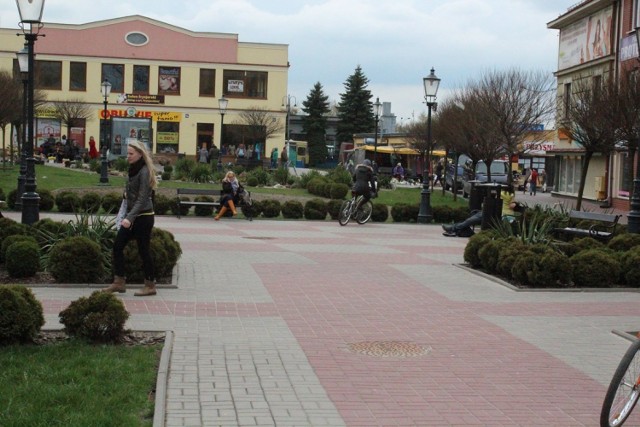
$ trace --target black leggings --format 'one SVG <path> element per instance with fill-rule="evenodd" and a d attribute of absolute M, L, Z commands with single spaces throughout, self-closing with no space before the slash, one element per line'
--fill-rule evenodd
<path fill-rule="evenodd" d="M 113 251 L 113 264 L 114 274 L 118 276 L 125 277 L 124 250 L 129 240 L 136 239 L 139 254 L 142 260 L 145 280 L 154 281 L 154 266 L 150 251 L 150 246 L 151 234 L 154 224 L 154 215 L 142 215 L 137 217 L 130 228 L 121 227 L 118 232 L 114 242 Z"/>

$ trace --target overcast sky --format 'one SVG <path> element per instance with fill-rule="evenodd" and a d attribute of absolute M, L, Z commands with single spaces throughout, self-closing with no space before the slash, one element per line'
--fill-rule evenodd
<path fill-rule="evenodd" d="M 94 0 L 88 1 L 46 0 L 42 21 L 77 24 L 139 14 L 190 30 L 239 34 L 239 41 L 250 42 L 281 43 L 289 45 L 289 94 L 295 96 L 299 105 L 305 99 L 316 82 L 320 82 L 332 102 L 339 102 L 339 94 L 344 92 L 344 83 L 359 64 L 369 79 L 369 88 L 374 96 L 392 104 L 392 111 L 401 123 L 426 111 L 422 80 L 434 66 L 436 75 L 442 79 L 438 99 L 443 100 L 450 91 L 479 76 L 483 71 L 516 67 L 526 70 L 556 71 L 559 32 L 545 28 L 547 23 L 565 12 L 580 0 L 190 0 Z M 0 3 L 0 27 L 17 28 L 19 17 L 15 2 L 7 0 Z"/>

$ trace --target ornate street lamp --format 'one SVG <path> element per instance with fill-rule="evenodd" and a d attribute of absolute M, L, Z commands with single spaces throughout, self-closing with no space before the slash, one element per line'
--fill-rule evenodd
<path fill-rule="evenodd" d="M 375 117 L 375 123 L 374 146 L 374 161 L 373 163 L 374 167 L 374 171 L 377 175 L 378 170 L 377 161 L 377 150 L 378 140 L 379 120 L 381 105 L 378 96 L 375 103 L 373 104 Z"/>
<path fill-rule="evenodd" d="M 108 98 L 111 91 L 112 85 L 106 78 L 101 84 L 101 91 L 103 98 L 103 102 L 104 106 L 103 111 L 102 141 L 101 156 L 101 165 L 100 184 L 109 184 L 108 171 L 108 161 L 107 157 L 108 137 L 108 132 L 107 132 L 109 120 L 109 115 L 107 107 L 108 103 Z"/>
<path fill-rule="evenodd" d="M 23 84 L 23 100 L 22 123 L 22 131 L 20 137 L 21 142 L 20 165 L 20 172 L 18 177 L 18 181 L 15 205 L 16 210 L 22 211 L 22 196 L 25 190 L 25 186 L 27 165 L 27 142 L 28 104 L 28 98 L 27 94 L 28 90 L 28 46 L 25 44 L 24 48 L 16 54 Z"/>
<path fill-rule="evenodd" d="M 218 99 L 219 111 L 221 117 L 220 132 L 219 145 L 220 145 L 219 149 L 222 150 L 223 142 L 223 132 L 224 116 L 226 112 L 228 105 L 229 100 L 223 96 Z M 222 165 L 222 157 L 219 153 L 218 158 L 218 162 L 216 166 L 216 170 L 221 171 Z"/>
<path fill-rule="evenodd" d="M 635 162 L 632 157 L 632 174 L 635 167 L 635 173 L 633 183 L 633 189 L 630 201 L 630 210 L 628 214 L 628 220 L 627 231 L 630 233 L 640 234 L 640 165 L 637 158 L 640 157 L 640 135 L 637 135 L 635 141 L 628 141 L 636 144 L 636 149 L 630 151 L 635 151 Z M 640 45 L 640 27 L 636 27 L 635 35 L 639 47 Z"/>
<path fill-rule="evenodd" d="M 42 26 L 41 22 L 44 4 L 44 0 L 16 0 L 17 5 L 20 17 L 20 25 L 26 41 L 28 65 L 27 116 L 28 126 L 26 150 L 26 169 L 24 191 L 22 195 L 22 223 L 30 225 L 39 220 L 39 204 L 40 198 L 36 191 L 37 188 L 35 174 L 34 141 L 34 45 Z"/>
<path fill-rule="evenodd" d="M 434 68 L 432 68 L 429 76 L 423 78 L 425 100 L 428 108 L 427 129 L 427 160 L 426 167 L 423 173 L 423 188 L 421 192 L 421 201 L 420 208 L 417 220 L 418 223 L 431 223 L 433 216 L 430 201 L 431 189 L 430 191 L 431 167 L 431 147 L 432 143 L 431 126 L 431 114 L 432 108 L 437 108 L 436 97 L 439 86 L 441 80 L 434 73 Z"/>

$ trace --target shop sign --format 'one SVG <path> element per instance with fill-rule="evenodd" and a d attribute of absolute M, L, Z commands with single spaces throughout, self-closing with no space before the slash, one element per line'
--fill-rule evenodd
<path fill-rule="evenodd" d="M 229 92 L 240 93 L 244 92 L 244 81 L 242 80 L 228 80 L 227 86 L 228 84 L 227 91 Z"/>
<path fill-rule="evenodd" d="M 159 105 L 164 104 L 165 99 L 164 95 L 157 95 L 135 94 L 120 94 L 117 98 L 117 104 L 148 104 Z"/>
<path fill-rule="evenodd" d="M 177 132 L 157 132 L 156 137 L 156 143 L 159 144 L 173 144 L 177 145 L 179 141 L 179 133 Z"/>
<path fill-rule="evenodd" d="M 107 111 L 107 118 L 121 117 L 122 118 L 150 118 L 154 121 L 169 122 L 180 122 L 182 115 L 178 112 L 162 112 L 138 110 L 134 107 L 130 107 L 122 110 L 111 109 Z M 98 113 L 100 119 L 104 119 L 104 110 L 100 109 Z"/>

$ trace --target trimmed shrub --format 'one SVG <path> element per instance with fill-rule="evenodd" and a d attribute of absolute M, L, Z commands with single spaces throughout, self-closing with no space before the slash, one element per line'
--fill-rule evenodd
<path fill-rule="evenodd" d="M 111 192 L 111 193 L 106 194 L 102 197 L 101 206 L 104 212 L 115 215 L 119 211 L 121 204 L 123 200 L 123 196 L 122 193 Z"/>
<path fill-rule="evenodd" d="M 20 234 L 19 235 L 29 234 L 29 228 L 27 225 L 19 223 L 10 218 L 2 217 L 0 220 L 0 242 L 6 238 L 7 236 Z"/>
<path fill-rule="evenodd" d="M 123 303 L 114 294 L 107 292 L 95 291 L 88 297 L 83 297 L 71 302 L 69 306 L 59 314 L 60 321 L 65 327 L 66 332 L 71 336 L 86 339 L 92 342 L 105 343 L 115 343 L 121 340 L 125 332 L 124 326 L 129 316 Z"/>
<path fill-rule="evenodd" d="M 55 203 L 58 208 L 58 211 L 62 213 L 67 213 L 74 212 L 80 208 L 81 204 L 81 200 L 79 196 L 75 193 L 70 191 L 62 191 L 55 196 Z"/>
<path fill-rule="evenodd" d="M 402 203 L 398 203 L 394 205 L 393 205 L 391 209 L 391 213 L 392 219 L 395 222 L 400 222 L 404 221 L 405 214 L 408 204 Z"/>
<path fill-rule="evenodd" d="M 304 215 L 306 219 L 311 220 L 324 220 L 327 215 L 327 205 L 323 199 L 316 198 L 310 200 L 305 203 L 304 211 Z"/>
<path fill-rule="evenodd" d="M 516 238 L 506 238 L 500 250 L 498 261 L 496 265 L 496 272 L 507 279 L 512 279 L 512 268 L 515 261 L 526 249 L 526 247 L 522 241 Z"/>
<path fill-rule="evenodd" d="M 622 254 L 620 259 L 621 269 L 621 284 L 633 287 L 640 287 L 640 247 L 635 247 Z"/>
<path fill-rule="evenodd" d="M 19 278 L 32 277 L 41 269 L 40 258 L 40 249 L 37 243 L 27 240 L 25 241 L 19 241 L 8 246 L 5 255 L 5 266 L 10 277 Z"/>
<path fill-rule="evenodd" d="M 263 204 L 261 200 L 254 200 L 251 202 L 253 202 L 251 207 L 252 213 L 252 217 L 255 218 L 259 217 L 262 214 L 263 210 Z"/>
<path fill-rule="evenodd" d="M 275 169 L 273 173 L 275 181 L 280 184 L 283 185 L 287 185 L 288 183 L 289 175 L 289 171 L 288 167 L 281 166 L 276 169 Z"/>
<path fill-rule="evenodd" d="M 303 174 L 300 178 L 299 182 L 299 186 L 302 188 L 306 188 L 311 194 L 311 192 L 308 188 L 308 184 L 312 181 L 316 179 L 320 180 L 325 181 L 326 179 L 320 172 L 314 169 L 313 169 L 307 173 Z"/>
<path fill-rule="evenodd" d="M 155 214 L 160 215 L 164 215 L 171 210 L 171 206 L 172 200 L 168 197 L 161 194 L 156 194 L 154 200 L 154 210 Z"/>
<path fill-rule="evenodd" d="M 453 210 L 450 206 L 444 205 L 434 206 L 432 208 L 434 222 L 439 223 L 448 223 L 453 222 Z"/>
<path fill-rule="evenodd" d="M 262 200 L 261 204 L 262 214 L 267 218 L 275 218 L 279 216 L 281 211 L 281 205 L 279 201 L 274 199 Z"/>
<path fill-rule="evenodd" d="M 479 250 L 487 243 L 492 240 L 492 234 L 484 232 L 480 232 L 469 238 L 466 246 L 464 252 L 464 261 L 470 264 L 472 268 L 479 268 L 481 265 L 481 260 L 478 254 Z"/>
<path fill-rule="evenodd" d="M 163 171 L 167 173 L 172 173 L 174 169 L 172 165 L 170 164 L 167 164 L 163 165 Z"/>
<path fill-rule="evenodd" d="M 34 232 L 34 236 L 38 242 L 39 246 L 41 247 L 47 243 L 52 236 L 58 236 L 64 230 L 66 226 L 64 223 L 47 218 L 43 218 L 35 222 L 32 226 Z"/>
<path fill-rule="evenodd" d="M 348 193 L 350 189 L 348 185 L 340 183 L 334 183 L 330 185 L 329 190 L 329 194 L 331 199 L 341 200 L 345 198 L 345 197 Z"/>
<path fill-rule="evenodd" d="M 283 217 L 287 219 L 299 219 L 303 217 L 304 209 L 302 203 L 296 200 L 288 200 L 283 204 L 281 209 Z"/>
<path fill-rule="evenodd" d="M 327 211 L 330 216 L 331 220 L 337 220 L 339 216 L 340 208 L 342 206 L 343 200 L 336 200 L 332 199 L 332 200 L 327 201 Z M 375 209 L 375 204 L 374 207 Z"/>
<path fill-rule="evenodd" d="M 593 287 L 598 288 L 615 286 L 620 273 L 620 262 L 611 254 L 606 252 L 601 249 L 586 249 L 569 258 L 573 268 L 573 273 L 575 284 L 580 287 Z"/>
<path fill-rule="evenodd" d="M 182 252 L 181 248 L 179 244 L 171 233 L 162 229 L 154 228 L 152 232 L 150 247 L 151 255 L 154 265 L 154 277 L 158 279 L 170 276 Z M 126 245 L 124 253 L 128 263 L 125 263 L 125 274 L 128 282 L 135 283 L 141 283 L 145 280 L 141 257 L 139 256 L 137 242 L 132 240 Z"/>
<path fill-rule="evenodd" d="M 611 249 L 617 251 L 623 252 L 631 250 L 632 248 L 640 246 L 640 234 L 628 234 L 622 234 L 615 236 L 608 242 L 607 246 Z"/>
<path fill-rule="evenodd" d="M 161 173 L 161 180 L 163 181 L 167 181 L 171 180 L 171 173 L 166 171 Z"/>
<path fill-rule="evenodd" d="M 529 274 L 531 285 L 537 288 L 544 288 L 562 286 L 567 286 L 572 283 L 573 272 L 572 265 L 567 256 L 549 248 L 544 253 L 540 254 L 537 262 L 530 275 Z"/>
<path fill-rule="evenodd" d="M 68 283 L 97 283 L 102 281 L 105 275 L 104 261 L 100 245 L 86 237 L 80 236 L 64 238 L 57 242 L 50 251 L 49 266 L 49 270 L 57 282 Z"/>
<path fill-rule="evenodd" d="M 512 266 L 511 275 L 514 280 L 519 283 L 526 286 L 531 285 L 531 273 L 535 267 L 539 259 L 540 255 L 526 248 L 515 260 Z"/>
<path fill-rule="evenodd" d="M 330 171 L 327 176 L 332 182 L 346 185 L 347 187 L 351 187 L 352 183 L 352 177 L 348 170 L 341 166 L 337 166 Z"/>
<path fill-rule="evenodd" d="M 317 195 L 323 196 L 324 192 L 324 187 L 327 181 L 325 177 L 319 176 L 314 177 L 314 178 L 307 182 L 306 188 L 308 192 L 312 194 Z"/>
<path fill-rule="evenodd" d="M 468 207 L 469 206 L 457 206 L 459 207 L 454 207 L 452 210 L 452 221 L 455 223 L 463 221 L 469 217 L 471 213 Z"/>
<path fill-rule="evenodd" d="M 373 203 L 373 209 L 371 218 L 373 222 L 386 222 L 389 216 L 389 210 L 387 204 L 377 203 Z"/>
<path fill-rule="evenodd" d="M 492 240 L 483 245 L 478 251 L 478 257 L 480 258 L 480 262 L 483 268 L 488 272 L 492 274 L 496 272 L 497 265 L 499 258 L 499 254 L 500 250 L 504 244 L 504 239 L 495 239 L 497 240 Z"/>
<path fill-rule="evenodd" d="M 205 205 L 195 205 L 194 208 L 194 212 L 196 216 L 206 217 L 209 216 L 213 216 L 214 206 L 210 205 L 209 206 Z M 196 196 L 193 201 L 202 202 L 216 202 L 213 198 L 209 196 Z"/>
<path fill-rule="evenodd" d="M 6 258 L 6 252 L 9 246 L 17 242 L 24 241 L 30 241 L 37 244 L 37 240 L 33 237 L 29 235 L 12 235 L 7 237 L 0 243 L 0 263 L 4 262 Z"/>
<path fill-rule="evenodd" d="M 181 205 L 179 208 L 178 202 L 178 198 L 175 198 L 170 205 L 170 208 L 173 215 L 178 215 L 178 213 L 182 216 L 187 216 L 189 212 L 191 206 L 189 205 Z M 179 200 L 186 201 L 190 201 L 190 198 L 186 196 L 181 196 L 180 195 Z"/>
<path fill-rule="evenodd" d="M 17 189 L 12 189 L 8 194 L 6 200 L 5 200 L 9 209 L 14 210 L 15 210 L 16 206 Z"/>
<path fill-rule="evenodd" d="M 80 206 L 84 211 L 92 214 L 97 213 L 100 209 L 102 201 L 102 197 L 98 194 L 93 192 L 88 192 L 81 196 Z"/>
<path fill-rule="evenodd" d="M 43 314 L 43 308 L 41 304 L 35 297 L 30 289 L 23 286 L 13 285 L 11 286 L 0 286 L 0 329 L 0 344 L 4 345 L 7 344 L 30 342 L 36 338 L 45 322 Z"/>
<path fill-rule="evenodd" d="M 50 190 L 42 189 L 38 189 L 38 194 L 40 197 L 39 206 L 39 210 L 45 212 L 51 211 L 55 204 L 55 200 Z"/>
<path fill-rule="evenodd" d="M 321 194 L 317 194 L 326 198 L 330 198 L 331 196 L 331 189 L 334 184 L 330 182 L 326 182 L 321 188 Z"/>
<path fill-rule="evenodd" d="M 247 186 L 250 187 L 257 187 L 259 183 L 258 179 L 254 176 L 248 176 L 246 182 Z"/>

